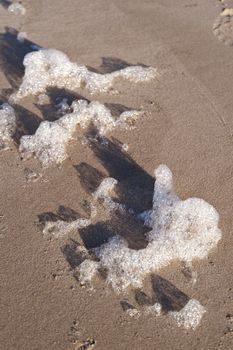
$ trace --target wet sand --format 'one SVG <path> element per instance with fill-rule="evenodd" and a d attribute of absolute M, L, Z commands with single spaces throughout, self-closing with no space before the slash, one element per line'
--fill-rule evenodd
<path fill-rule="evenodd" d="M 25 1 L 26 15 L 18 16 L 8 13 L 4 7 L 0 6 L 0 57 L 1 67 L 0 78 L 1 100 L 5 101 L 11 92 L 19 87 L 23 74 L 22 57 L 27 51 L 27 40 L 21 50 L 17 47 L 14 32 L 7 27 L 27 33 L 28 40 L 43 47 L 59 49 L 67 54 L 70 59 L 106 72 L 131 64 L 139 63 L 158 68 L 159 75 L 153 82 L 134 85 L 119 82 L 118 86 L 120 93 L 116 95 L 102 94 L 92 96 L 82 91 L 76 92 L 91 100 L 95 99 L 105 103 L 112 103 L 132 108 L 146 111 L 145 116 L 136 122 L 136 129 L 132 131 L 115 130 L 106 136 L 113 141 L 111 150 L 85 144 L 81 136 L 69 148 L 69 157 L 61 166 L 42 169 L 37 160 L 22 161 L 15 145 L 9 150 L 0 153 L 0 254 L 1 258 L 0 271 L 1 288 L 0 349 L 61 350 L 83 349 L 82 344 L 94 343 L 93 348 L 99 350 L 153 349 L 168 350 L 220 349 L 229 350 L 233 348 L 233 277 L 232 200 L 233 196 L 232 119 L 233 101 L 232 97 L 233 47 L 217 38 L 212 28 L 222 9 L 222 2 L 210 0 L 152 1 L 100 1 L 84 3 L 78 0 Z M 139 318 L 131 318 L 126 311 L 128 303 L 140 309 L 140 303 L 134 292 L 118 296 L 100 279 L 95 282 L 93 290 L 81 286 L 72 274 L 78 263 L 76 249 L 77 243 L 84 244 L 89 248 L 100 244 L 102 231 L 107 236 L 106 222 L 101 219 L 90 228 L 53 240 L 42 235 L 39 220 L 45 220 L 53 214 L 66 216 L 69 221 L 73 214 L 87 215 L 86 202 L 90 201 L 90 191 L 96 188 L 101 173 L 126 181 L 136 176 L 144 181 L 146 190 L 151 191 L 153 170 L 161 163 L 167 164 L 173 173 L 176 192 L 181 198 L 200 197 L 213 205 L 219 213 L 222 239 L 217 248 L 212 251 L 208 259 L 197 261 L 193 264 L 198 277 L 195 286 L 191 283 L 188 274 L 183 274 L 181 264 L 175 263 L 159 272 L 159 281 L 165 281 L 159 293 L 166 298 L 171 298 L 167 290 L 180 291 L 172 294 L 171 309 L 176 302 L 174 295 L 182 293 L 189 298 L 198 299 L 207 311 L 196 331 L 178 328 L 175 322 L 165 314 L 160 317 L 142 314 Z M 41 120 L 51 117 L 54 105 L 38 106 L 36 98 L 22 99 L 16 107 L 17 117 L 24 122 L 27 133 L 33 133 Z M 110 218 L 107 226 L 131 232 L 136 228 L 124 217 L 120 223 Z M 28 181 L 28 169 L 43 175 L 36 181 Z M 129 144 L 128 156 L 119 149 L 119 142 Z M 152 293 L 156 292 L 148 280 L 145 287 Z"/>

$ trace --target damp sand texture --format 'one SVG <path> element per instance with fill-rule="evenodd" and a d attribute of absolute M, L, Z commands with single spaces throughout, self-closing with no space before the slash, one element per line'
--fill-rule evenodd
<path fill-rule="evenodd" d="M 0 120 L 0 252 L 1 258 L 0 269 L 1 291 L 0 349 L 38 350 L 123 349 L 191 349 L 232 349 L 232 285 L 232 216 L 232 82 L 231 1 L 157 1 L 100 1 L 87 3 L 77 0 L 36 1 L 22 0 L 20 10 L 8 11 L 11 1 L 1 1 L 0 6 Z M 172 173 L 173 187 L 156 192 L 156 168 L 165 163 L 165 175 Z M 165 238 L 169 249 L 156 255 L 153 250 L 146 269 L 147 249 Z M 143 268 L 143 273 L 132 275 L 131 253 L 142 257 L 134 266 Z M 129 255 L 129 270 L 121 271 Z M 162 266 L 151 266 L 154 256 Z M 62 133 L 56 132 L 62 123 Z M 144 79 L 134 79 L 140 74 Z"/>

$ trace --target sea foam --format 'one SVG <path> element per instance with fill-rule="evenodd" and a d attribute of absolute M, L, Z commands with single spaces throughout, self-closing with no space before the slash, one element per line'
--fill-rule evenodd
<path fill-rule="evenodd" d="M 129 248 L 126 240 L 118 235 L 113 236 L 106 244 L 94 249 L 94 253 L 99 260 L 96 272 L 101 268 L 107 270 L 107 282 L 113 287 L 116 292 L 121 292 L 130 286 L 135 288 L 142 287 L 144 278 L 148 274 L 156 271 L 168 265 L 175 260 L 189 263 L 196 259 L 202 259 L 206 257 L 211 249 L 216 246 L 221 237 L 221 232 L 218 226 L 219 216 L 215 208 L 202 199 L 196 198 L 190 198 L 182 201 L 172 190 L 172 174 L 169 168 L 164 165 L 160 165 L 155 172 L 156 179 L 154 188 L 153 207 L 150 213 L 150 218 L 146 221 L 152 228 L 147 237 L 148 244 L 146 248 L 138 250 Z M 104 190 L 107 194 L 105 183 Z M 110 181 L 111 187 L 114 181 Z"/>
<path fill-rule="evenodd" d="M 112 73 L 102 74 L 90 71 L 86 66 L 71 62 L 66 54 L 60 51 L 53 49 L 41 49 L 41 50 L 27 54 L 24 59 L 25 72 L 22 83 L 18 91 L 15 95 L 12 95 L 12 99 L 15 100 L 22 98 L 28 95 L 34 95 L 45 92 L 47 88 L 55 86 L 61 88 L 67 88 L 71 90 L 82 88 L 87 90 L 91 93 L 98 92 L 106 92 L 111 90 L 116 80 L 121 79 L 127 80 L 135 83 L 148 81 L 152 79 L 157 75 L 157 71 L 155 68 L 136 65 L 127 67 L 113 72 Z"/>
<path fill-rule="evenodd" d="M 178 327 L 183 327 L 187 329 L 191 328 L 194 329 L 197 327 L 200 322 L 202 318 L 202 317 L 206 311 L 204 307 L 198 301 L 194 299 L 190 299 L 186 305 L 179 311 L 175 311 L 169 312 L 169 314 L 177 323 Z"/>
<path fill-rule="evenodd" d="M 9 12 L 14 14 L 17 15 L 24 15 L 26 13 L 26 9 L 25 8 L 22 4 L 18 2 L 13 2 L 15 3 L 10 4 L 8 8 L 8 10 Z"/>
<path fill-rule="evenodd" d="M 48 236 L 52 236 L 56 238 L 59 238 L 69 233 L 74 230 L 80 229 L 86 227 L 92 223 L 89 219 L 81 218 L 75 220 L 71 222 L 68 222 L 60 220 L 54 222 L 52 221 L 48 221 L 46 222 L 43 230 L 43 234 Z"/>
<path fill-rule="evenodd" d="M 66 148 L 68 143 L 71 139 L 77 127 L 85 128 L 92 124 L 97 128 L 101 135 L 117 126 L 125 128 L 130 127 L 129 125 L 131 121 L 136 119 L 142 112 L 133 110 L 122 113 L 116 121 L 112 115 L 110 110 L 104 105 L 96 101 L 89 103 L 84 100 L 73 101 L 71 107 L 73 111 L 70 113 L 66 114 L 59 119 L 53 122 L 47 121 L 43 121 L 39 126 L 34 135 L 26 135 L 21 137 L 19 149 L 25 159 L 32 157 L 38 158 L 45 167 L 53 163 L 61 163 L 66 159 L 67 155 Z"/>

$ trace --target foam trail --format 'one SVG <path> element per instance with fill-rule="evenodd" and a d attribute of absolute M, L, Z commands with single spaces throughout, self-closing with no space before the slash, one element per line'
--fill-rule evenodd
<path fill-rule="evenodd" d="M 38 158 L 44 167 L 48 166 L 53 163 L 59 164 L 65 160 L 67 156 L 66 148 L 68 143 L 71 139 L 77 127 L 86 128 L 91 124 L 98 128 L 100 134 L 103 134 L 115 127 L 120 127 L 125 128 L 129 127 L 128 123 L 133 119 L 134 120 L 143 112 L 135 111 L 129 111 L 126 118 L 124 111 L 120 116 L 118 120 L 115 120 L 109 109 L 102 104 L 96 101 L 89 103 L 83 99 L 78 101 L 74 101 L 71 106 L 73 112 L 65 115 L 53 122 L 45 121 L 42 122 L 34 135 L 26 135 L 21 137 L 19 149 L 25 159 L 32 157 Z"/>
<path fill-rule="evenodd" d="M 54 49 L 43 49 L 36 52 L 32 52 L 27 54 L 24 59 L 25 73 L 22 83 L 18 91 L 15 95 L 12 95 L 12 100 L 16 101 L 21 98 L 25 97 L 29 95 L 34 95 L 45 92 L 48 87 L 55 86 L 61 88 L 66 88 L 71 90 L 75 90 L 79 88 L 83 88 L 87 90 L 91 93 L 100 92 L 107 92 L 111 90 L 116 80 L 121 79 L 127 80 L 134 83 L 148 81 L 154 78 L 157 74 L 157 69 L 150 67 L 134 66 L 130 66 L 111 73 L 101 74 L 90 71 L 86 66 L 71 62 L 66 54 Z"/>

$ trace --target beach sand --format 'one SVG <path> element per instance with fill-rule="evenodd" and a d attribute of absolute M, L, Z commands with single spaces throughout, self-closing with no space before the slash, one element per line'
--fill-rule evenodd
<path fill-rule="evenodd" d="M 114 104 L 117 111 L 124 106 L 145 111 L 145 115 L 136 121 L 134 130 L 114 130 L 105 137 L 112 141 L 111 150 L 93 143 L 91 148 L 80 135 L 70 145 L 68 158 L 61 165 L 43 169 L 37 160 L 22 161 L 16 144 L 11 144 L 10 149 L 0 153 L 0 277 L 1 285 L 0 350 L 75 350 L 92 348 L 98 350 L 154 349 L 165 350 L 211 350 L 218 349 L 229 350 L 233 348 L 233 240 L 232 236 L 233 206 L 233 126 L 232 109 L 233 48 L 223 33 L 214 33 L 213 26 L 223 7 L 222 2 L 215 0 L 146 0 L 142 1 L 104 0 L 86 2 L 78 0 L 22 0 L 27 12 L 22 16 L 9 13 L 4 5 L 0 7 L 0 78 L 1 100 L 6 101 L 10 94 L 19 87 L 23 74 L 22 59 L 28 48 L 27 40 L 19 50 L 15 36 L 17 32 L 25 32 L 32 43 L 47 48 L 55 48 L 67 54 L 70 60 L 107 72 L 138 63 L 158 68 L 158 76 L 151 82 L 136 84 L 117 82 L 119 94 L 97 94 L 93 96 L 82 90 L 76 92 L 88 99 Z M 198 300 L 207 310 L 196 330 L 179 328 L 172 318 L 165 312 L 159 317 L 141 312 L 140 317 L 130 317 L 127 308 L 132 307 L 139 309 L 147 302 L 134 291 L 119 296 L 101 279 L 96 279 L 93 289 L 82 287 L 72 274 L 78 263 L 76 248 L 79 243 L 89 248 L 97 246 L 102 239 L 101 233 L 108 237 L 109 226 L 127 232 L 138 231 L 126 218 L 95 221 L 92 227 L 73 232 L 58 239 L 45 237 L 38 222 L 45 220 L 57 211 L 69 220 L 75 215 L 87 216 L 87 206 L 102 174 L 126 181 L 130 177 L 142 178 L 147 190 L 152 191 L 154 170 L 160 163 L 167 164 L 173 173 L 176 192 L 181 198 L 200 197 L 213 205 L 219 213 L 222 239 L 216 248 L 212 250 L 207 259 L 195 261 L 193 267 L 197 274 L 197 282 L 193 284 L 187 271 L 177 261 L 145 280 L 145 290 L 153 294 L 159 291 L 162 300 L 170 304 L 170 310 L 184 295 Z M 53 105 L 40 106 L 36 97 L 30 97 L 19 101 L 15 107 L 17 116 L 23 123 L 27 133 L 34 133 L 42 119 L 52 118 Z M 120 150 L 119 144 L 129 144 L 128 155 Z M 38 178 L 34 181 L 29 181 L 33 171 Z M 159 281 L 163 287 L 158 290 L 154 281 Z M 62 91 L 52 91 L 55 96 L 62 95 Z M 230 24 L 226 35 L 231 36 Z"/>

